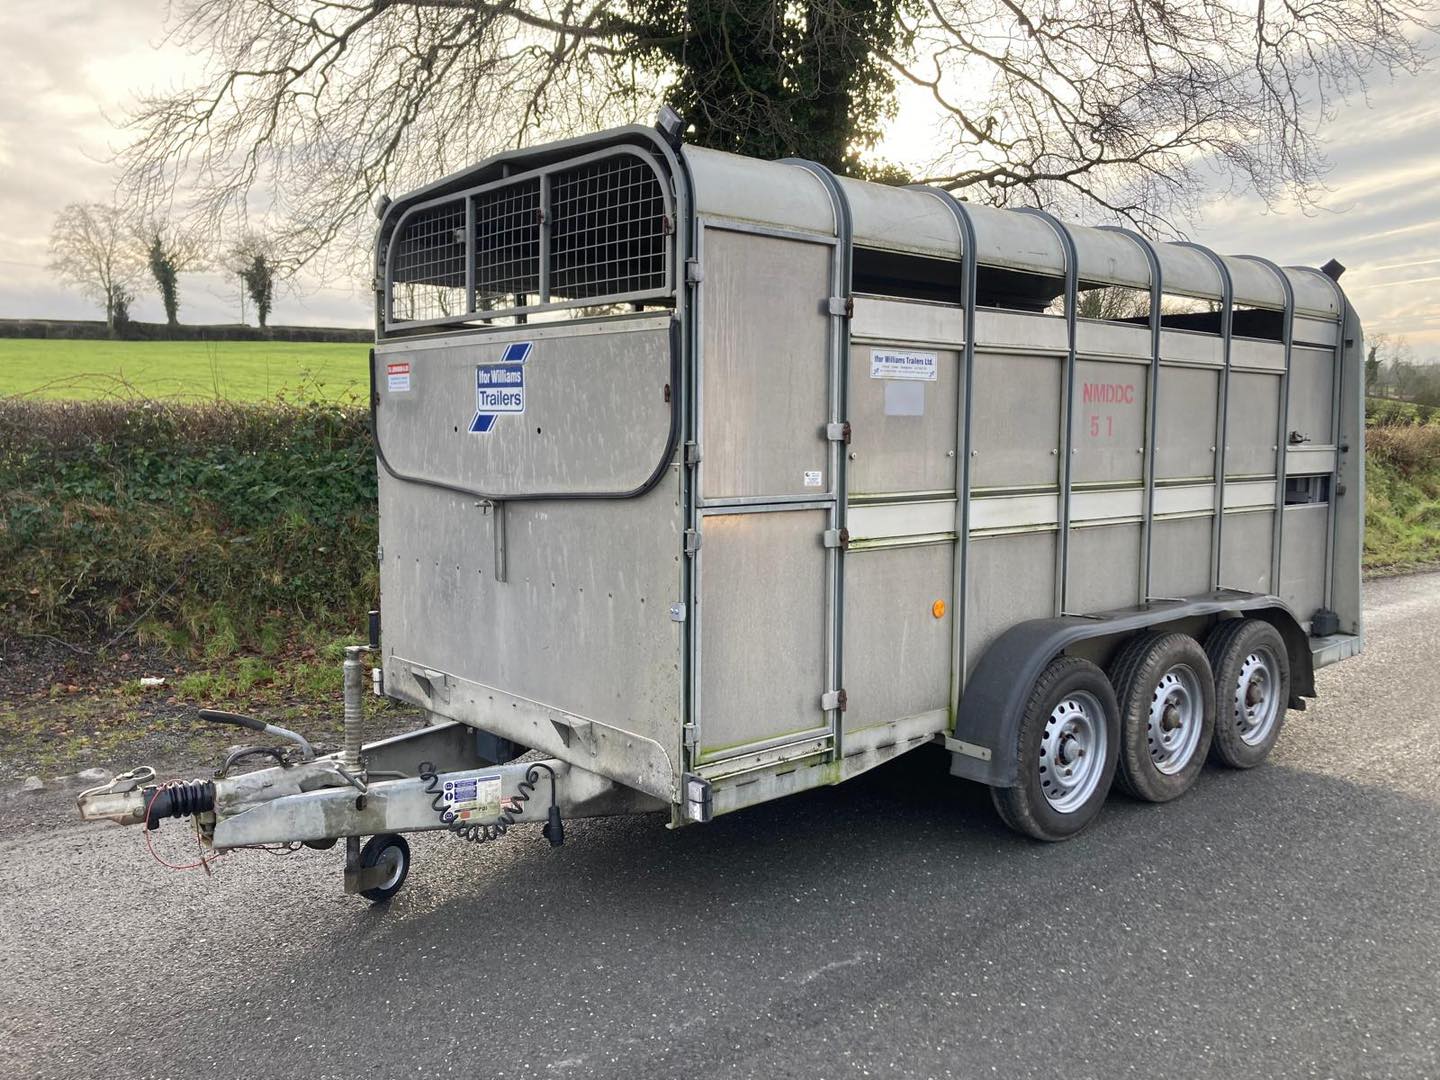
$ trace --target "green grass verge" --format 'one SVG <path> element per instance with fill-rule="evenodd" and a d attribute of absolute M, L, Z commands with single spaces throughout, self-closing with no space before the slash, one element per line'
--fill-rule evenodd
<path fill-rule="evenodd" d="M 1440 423 L 1402 424 L 1371 426 L 1367 432 L 1365 568 L 1372 571 L 1408 569 L 1440 562 Z"/>
<path fill-rule="evenodd" d="M 0 396 L 20 395 L 50 399 L 93 400 L 140 397 L 186 401 L 263 401 L 282 397 L 302 401 L 363 402 L 368 390 L 367 345 L 358 344 L 239 341 L 123 341 L 0 339 Z"/>

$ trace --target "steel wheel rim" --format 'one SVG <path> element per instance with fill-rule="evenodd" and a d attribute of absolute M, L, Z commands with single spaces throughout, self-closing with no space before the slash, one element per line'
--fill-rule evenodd
<path fill-rule="evenodd" d="M 1073 813 L 1087 803 L 1100 783 L 1108 748 L 1108 736 L 1104 709 L 1097 697 L 1088 691 L 1075 691 L 1057 704 L 1047 720 L 1041 741 L 1038 768 L 1041 792 L 1049 806 L 1058 813 Z"/>
<path fill-rule="evenodd" d="M 1154 690 L 1147 720 L 1147 744 L 1152 765 L 1163 775 L 1173 775 L 1181 771 L 1193 758 L 1204 722 L 1204 704 L 1199 675 L 1188 664 L 1177 664 L 1162 675 Z"/>
<path fill-rule="evenodd" d="M 1279 699 L 1280 684 L 1278 660 L 1269 648 L 1262 646 L 1250 652 L 1243 662 L 1234 688 L 1233 701 L 1234 716 L 1238 734 L 1242 742 L 1251 746 L 1260 745 L 1270 736 L 1282 711 Z"/>
<path fill-rule="evenodd" d="M 404 858 L 398 846 L 392 845 L 384 849 L 377 860 L 377 866 L 385 868 L 388 872 L 385 881 L 373 887 L 382 891 L 391 889 L 398 884 L 404 868 Z"/>

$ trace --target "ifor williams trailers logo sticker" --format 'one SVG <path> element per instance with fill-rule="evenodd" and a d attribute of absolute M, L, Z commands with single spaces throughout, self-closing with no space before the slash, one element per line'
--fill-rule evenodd
<path fill-rule="evenodd" d="M 534 346 L 532 342 L 518 342 L 507 345 L 499 361 L 476 366 L 476 412 L 468 430 L 472 433 L 488 433 L 493 427 L 498 417 L 507 414 L 521 414 L 525 412 L 526 394 L 524 364 Z"/>

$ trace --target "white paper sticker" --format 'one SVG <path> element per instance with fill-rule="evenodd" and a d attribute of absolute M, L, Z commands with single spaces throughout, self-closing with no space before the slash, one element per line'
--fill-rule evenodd
<path fill-rule="evenodd" d="M 411 391 L 411 366 L 409 362 L 387 363 L 387 370 L 388 390 L 393 393 Z"/>
<path fill-rule="evenodd" d="M 932 352 L 872 349 L 870 377 L 874 379 L 898 379 L 928 381 L 937 381 L 938 355 Z"/>
<path fill-rule="evenodd" d="M 923 416 L 926 388 L 922 382 L 911 380 L 891 380 L 884 383 L 884 413 L 888 416 Z"/>
<path fill-rule="evenodd" d="M 821 470 L 808 470 L 803 473 L 804 486 L 808 488 L 817 488 L 823 486 L 823 474 Z"/>

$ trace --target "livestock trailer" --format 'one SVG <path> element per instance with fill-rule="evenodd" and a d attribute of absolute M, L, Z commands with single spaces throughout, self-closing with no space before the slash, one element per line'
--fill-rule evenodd
<path fill-rule="evenodd" d="M 147 824 L 188 813 L 214 848 L 347 839 L 347 888 L 384 899 L 405 880 L 405 831 L 442 827 L 481 840 L 535 818 L 558 843 L 566 816 L 662 810 L 678 828 L 854 776 L 918 747 L 939 743 L 955 776 L 989 785 L 1003 820 L 1028 836 L 1058 841 L 1090 823 L 1116 780 L 1133 797 L 1163 803 L 1195 783 L 1206 760 L 1246 769 L 1267 757 L 1288 711 L 1314 694 L 1314 670 L 1360 652 L 1363 485 L 1362 333 L 1337 274 L 1148 239 L 1133 230 L 1070 225 L 1041 210 L 1003 210 L 961 201 L 943 190 L 861 183 L 802 160 L 762 161 L 684 145 L 671 131 L 630 127 L 498 156 L 379 207 L 371 399 L 379 477 L 379 625 L 371 630 L 375 689 L 425 712 L 432 722 L 407 736 L 362 742 L 360 646 L 346 658 L 346 747 L 321 758 L 298 735 L 269 769 L 165 786 L 133 773 L 81 797 L 85 815 Z"/>

